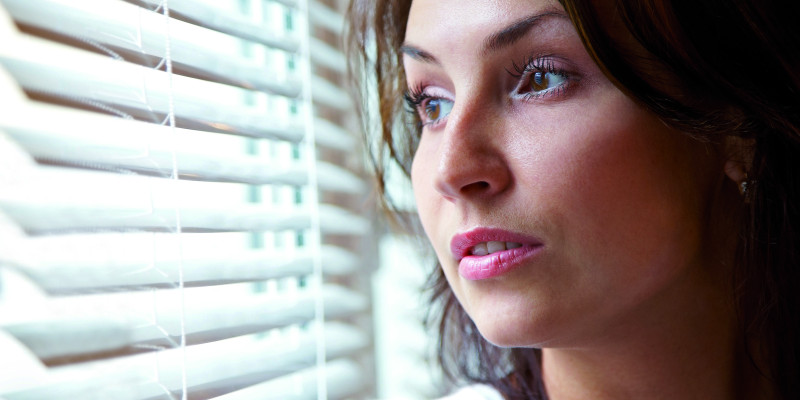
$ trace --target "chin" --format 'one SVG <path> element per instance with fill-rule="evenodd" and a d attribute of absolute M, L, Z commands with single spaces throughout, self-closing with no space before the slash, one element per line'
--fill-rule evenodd
<path fill-rule="evenodd" d="M 538 323 L 530 320 L 530 315 L 516 317 L 507 315 L 499 316 L 495 314 L 490 318 L 479 318 L 473 319 L 482 337 L 495 346 L 507 348 L 518 347 L 540 347 L 545 343 L 549 342 L 553 332 L 548 333 L 550 324 L 543 322 Z"/>

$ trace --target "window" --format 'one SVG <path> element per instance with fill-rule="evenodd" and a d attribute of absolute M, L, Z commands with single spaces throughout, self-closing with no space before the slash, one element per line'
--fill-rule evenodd
<path fill-rule="evenodd" d="M 291 0 L 0 0 L 0 301 L 0 399 L 272 399 L 365 398 L 373 396 L 369 273 L 375 262 L 375 242 L 370 215 L 363 215 L 368 192 L 361 170 L 349 95 L 341 89 L 346 61 L 337 48 L 342 20 L 335 5 Z"/>

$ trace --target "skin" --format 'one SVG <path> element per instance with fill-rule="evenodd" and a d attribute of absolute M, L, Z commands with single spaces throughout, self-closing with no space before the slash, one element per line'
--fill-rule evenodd
<path fill-rule="evenodd" d="M 720 221 L 737 196 L 734 179 L 740 169 L 732 167 L 724 148 L 696 141 L 672 129 L 622 93 L 603 74 L 588 55 L 572 25 L 556 1 L 417 0 L 412 3 L 405 41 L 404 66 L 410 89 L 444 101 L 437 120 L 431 122 L 423 101 L 419 108 L 425 124 L 412 169 L 412 181 L 421 221 L 454 293 L 486 339 L 500 346 L 543 348 L 542 371 L 550 399 L 623 398 L 674 399 L 734 399 L 737 375 L 728 266 L 732 252 L 730 228 Z M 544 245 L 541 253 L 499 277 L 474 281 L 461 277 L 449 246 L 454 235 L 481 227 L 498 228 L 538 238 Z M 514 67 L 542 57 L 555 67 L 549 92 L 531 92 L 529 73 L 514 77 Z M 550 13 L 513 42 L 489 51 L 484 47 L 485 39 L 527 16 Z"/>

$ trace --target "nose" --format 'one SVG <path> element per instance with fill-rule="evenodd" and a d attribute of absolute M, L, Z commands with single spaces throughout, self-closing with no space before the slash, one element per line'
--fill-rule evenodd
<path fill-rule="evenodd" d="M 477 110 L 466 107 L 460 110 L 454 109 L 448 119 L 439 149 L 439 157 L 435 182 L 436 190 L 449 201 L 487 199 L 505 192 L 512 182 L 512 175 L 506 157 L 503 129 L 497 118 L 487 116 L 485 110 Z"/>

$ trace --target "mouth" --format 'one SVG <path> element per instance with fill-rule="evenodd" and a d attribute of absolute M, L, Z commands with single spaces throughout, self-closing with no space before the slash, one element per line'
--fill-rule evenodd
<path fill-rule="evenodd" d="M 479 256 L 483 256 L 491 254 L 510 249 L 519 248 L 523 246 L 522 243 L 512 242 L 492 241 L 480 243 L 472 247 L 468 250 L 469 255 Z"/>
<path fill-rule="evenodd" d="M 502 229 L 492 228 L 476 228 L 469 231 L 457 234 L 451 239 L 451 253 L 455 260 L 459 261 L 465 257 L 472 256 L 485 256 L 510 250 L 526 247 L 540 247 L 544 244 L 537 238 L 508 231 Z"/>
<path fill-rule="evenodd" d="M 451 242 L 451 251 L 454 258 L 458 263 L 459 274 L 467 280 L 479 280 L 497 277 L 522 265 L 528 260 L 540 253 L 544 246 L 543 242 L 536 238 L 496 228 L 478 228 L 462 233 L 454 236 Z"/>

